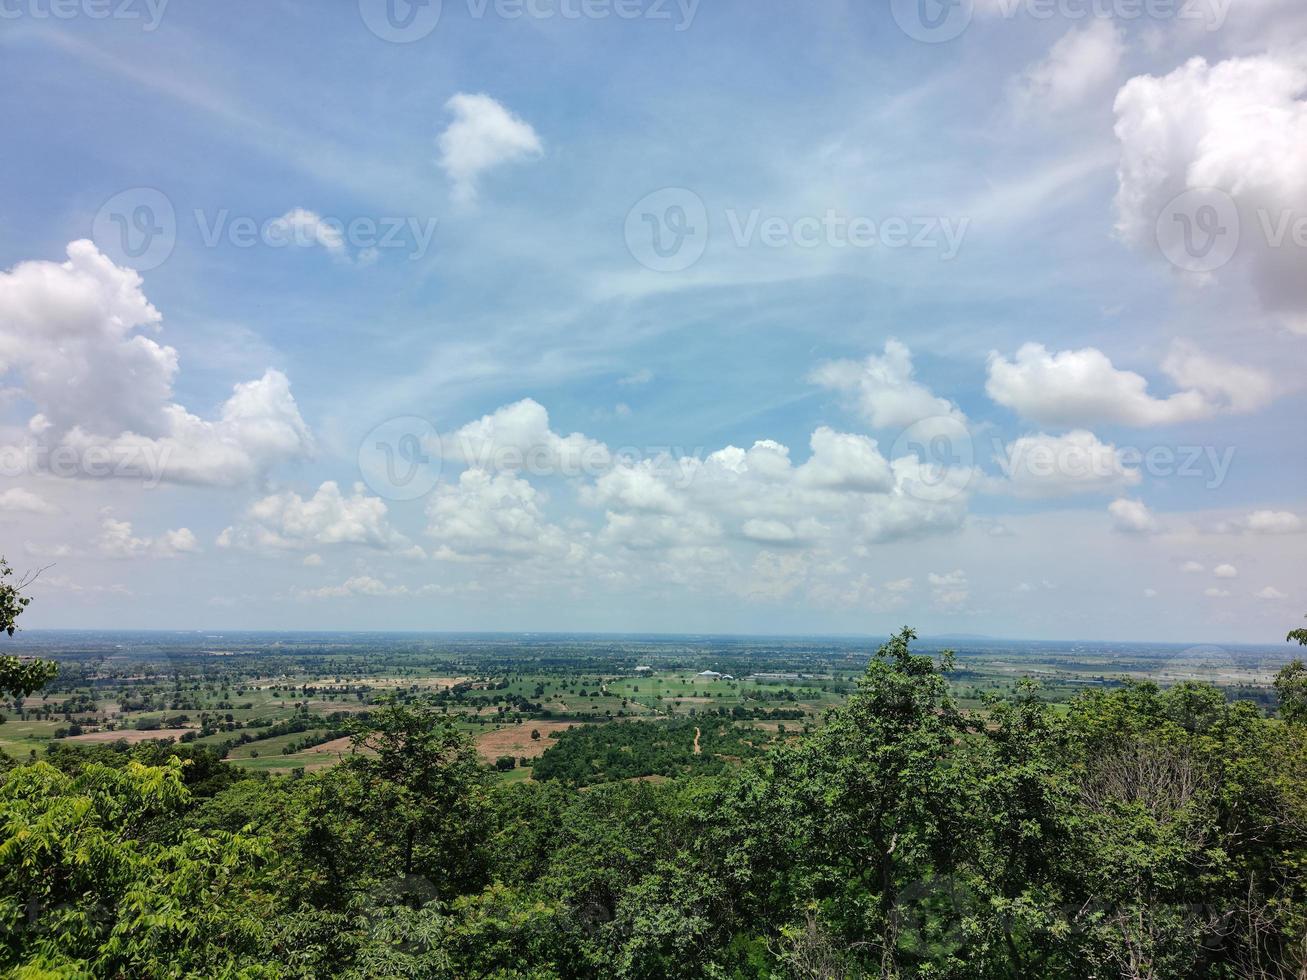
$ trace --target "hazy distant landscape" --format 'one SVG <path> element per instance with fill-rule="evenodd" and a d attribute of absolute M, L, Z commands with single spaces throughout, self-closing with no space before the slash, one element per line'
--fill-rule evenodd
<path fill-rule="evenodd" d="M 778 727 L 792 735 L 810 731 L 853 690 L 879 640 L 872 638 L 553 634 L 454 634 L 311 632 L 41 631 L 22 631 L 8 646 L 17 653 L 52 659 L 61 665 L 58 679 L 24 700 L 0 731 L 0 748 L 12 755 L 40 754 L 54 744 L 163 739 L 213 748 L 222 759 L 243 768 L 284 773 L 338 762 L 351 723 L 383 701 L 430 702 L 461 731 L 469 733 L 487 763 L 513 757 L 512 779 L 529 778 L 536 760 L 570 727 L 631 721 L 718 720 L 775 737 Z M 979 718 L 987 717 L 985 697 L 1011 697 L 1024 677 L 1038 680 L 1043 698 L 1061 709 L 1081 690 L 1118 688 L 1128 683 L 1200 681 L 1269 710 L 1275 703 L 1272 678 L 1292 657 L 1289 647 L 1011 641 L 988 638 L 926 638 L 917 644 L 923 653 L 955 650 L 956 661 L 946 678 L 961 708 Z"/>

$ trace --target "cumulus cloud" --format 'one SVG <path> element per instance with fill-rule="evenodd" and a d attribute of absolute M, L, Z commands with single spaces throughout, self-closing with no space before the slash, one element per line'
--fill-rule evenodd
<path fill-rule="evenodd" d="M 892 339 L 886 342 L 882 356 L 871 355 L 862 361 L 840 360 L 823 363 L 811 373 L 810 380 L 819 386 L 851 396 L 859 412 L 871 427 L 879 429 L 904 429 L 924 420 L 943 419 L 965 425 L 966 417 L 952 402 L 937 396 L 927 387 L 914 379 L 914 371 L 910 349 L 898 341 Z"/>
<path fill-rule="evenodd" d="M 1298 533 L 1303 529 L 1304 523 L 1298 515 L 1291 512 L 1264 509 L 1251 512 L 1241 522 L 1241 528 L 1253 533 L 1273 535 Z"/>
<path fill-rule="evenodd" d="M 542 509 L 543 496 L 530 483 L 509 473 L 493 474 L 481 469 L 464 470 L 456 484 L 439 484 L 428 500 L 426 533 L 436 542 L 432 556 L 442 560 L 495 559 L 529 557 L 579 560 L 583 555 L 580 543 L 572 541 L 564 530 L 547 520 Z"/>
<path fill-rule="evenodd" d="M 582 501 L 606 509 L 605 538 L 622 542 L 638 542 L 640 547 L 689 544 L 688 532 L 698 536 L 698 544 L 721 535 L 726 528 L 738 527 L 743 538 L 770 544 L 810 542 L 836 534 L 866 543 L 960 528 L 965 519 L 967 495 L 963 490 L 938 484 L 938 475 L 911 455 L 887 461 L 874 440 L 821 427 L 811 435 L 809 459 L 795 467 L 788 447 L 772 440 L 758 440 L 749 450 L 730 445 L 705 456 L 632 461 L 617 459 L 611 470 L 582 490 Z"/>
<path fill-rule="evenodd" d="M 369 575 L 358 575 L 350 578 L 338 585 L 326 586 L 314 589 L 297 589 L 295 593 L 299 598 L 310 599 L 321 599 L 359 597 L 388 597 L 407 596 L 413 594 L 407 586 L 389 584 Z"/>
<path fill-rule="evenodd" d="M 1287 595 L 1269 584 L 1254 594 L 1256 598 L 1267 600 L 1279 600 L 1287 598 Z"/>
<path fill-rule="evenodd" d="M 1228 364 L 1183 345 L 1177 346 L 1163 364 L 1163 371 L 1185 389 L 1162 399 L 1149 393 L 1147 379 L 1134 372 L 1116 368 L 1108 357 L 1095 347 L 1052 353 L 1039 343 L 1023 344 L 1011 361 L 996 351 L 989 355 L 986 391 L 994 401 L 1041 425 L 1084 426 L 1103 423 L 1136 426 L 1166 425 L 1207 418 L 1222 411 L 1251 411 L 1268 403 L 1272 384 L 1266 376 L 1254 369 Z"/>
<path fill-rule="evenodd" d="M 398 583 L 387 582 L 366 573 L 346 579 L 340 584 L 310 589 L 296 588 L 293 593 L 298 599 L 313 600 L 365 597 L 374 598 L 422 598 L 463 594 L 482 591 L 479 585 L 472 583 L 460 586 L 437 584 L 429 584 L 413 587 Z"/>
<path fill-rule="evenodd" d="M 1307 104 L 1301 98 L 1307 87 L 1307 70 L 1300 56 L 1268 54 L 1256 57 L 1233 58 L 1213 64 L 1195 57 L 1165 76 L 1138 76 L 1128 81 L 1117 94 L 1115 130 L 1121 149 L 1116 200 L 1117 230 L 1126 241 L 1151 247 L 1159 233 L 1181 235 L 1183 228 L 1159 227 L 1159 218 L 1176 195 L 1193 188 L 1214 188 L 1228 195 L 1237 215 L 1239 239 L 1233 265 L 1245 267 L 1265 309 L 1283 315 L 1288 325 L 1307 330 L 1307 279 L 1301 272 L 1307 251 L 1289 235 L 1276 242 L 1276 231 L 1284 231 L 1283 217 L 1307 215 Z"/>
<path fill-rule="evenodd" d="M 155 538 L 137 536 L 134 532 L 132 523 L 104 514 L 101 520 L 100 531 L 94 542 L 96 552 L 103 557 L 122 559 L 145 557 L 171 558 L 196 553 L 200 550 L 198 541 L 193 533 L 185 527 L 167 531 Z"/>
<path fill-rule="evenodd" d="M 1014 105 L 1023 112 L 1036 111 L 1050 114 L 1064 111 L 1077 105 L 1111 81 L 1115 75 L 1124 52 L 1123 34 L 1110 19 L 1092 19 L 1082 27 L 1074 27 L 1054 44 L 1045 58 L 1027 68 L 1017 79 L 1013 93 Z"/>
<path fill-rule="evenodd" d="M 1159 522 L 1146 505 L 1137 499 L 1121 498 L 1109 503 L 1108 510 L 1116 530 L 1124 533 L 1135 534 L 1152 534 L 1160 530 Z"/>
<path fill-rule="evenodd" d="M 527 123 L 514 115 L 499 102 L 485 94 L 457 93 L 445 105 L 454 118 L 438 138 L 439 164 L 452 182 L 452 193 L 456 201 L 471 203 L 477 199 L 479 177 L 485 172 L 498 166 L 538 157 L 543 151 L 542 143 L 533 128 Z"/>
<path fill-rule="evenodd" d="M 1218 564 L 1213 570 L 1213 574 L 1217 577 L 1226 579 L 1238 577 L 1238 571 L 1236 567 L 1228 563 Z"/>
<path fill-rule="evenodd" d="M 385 501 L 367 494 L 363 484 L 356 484 L 347 497 L 334 481 L 327 481 L 307 500 L 291 490 L 271 495 L 256 501 L 248 507 L 240 522 L 223 530 L 218 539 L 219 546 L 269 552 L 312 549 L 336 545 L 354 545 L 417 557 L 422 556 L 420 550 L 390 526 Z"/>
<path fill-rule="evenodd" d="M 260 379 L 237 385 L 214 421 L 197 417 L 172 400 L 172 387 L 178 368 L 177 352 L 138 331 L 157 331 L 162 317 L 143 294 L 138 273 L 115 265 L 86 240 L 69 244 L 67 262 L 28 261 L 0 274 L 0 374 L 17 380 L 17 393 L 36 410 L 26 425 L 28 443 L 10 449 L 29 454 L 39 467 L 56 460 L 71 475 L 234 485 L 255 479 L 279 462 L 308 456 L 314 443 L 293 399 L 286 376 L 270 369 Z"/>
<path fill-rule="evenodd" d="M 334 257 L 344 259 L 348 258 L 342 227 L 337 224 L 329 222 L 313 211 L 298 206 L 268 224 L 268 234 L 274 241 L 301 247 L 321 247 Z"/>
<path fill-rule="evenodd" d="M 1053 436 L 1041 433 L 1021 437 L 1006 446 L 999 463 L 1008 482 L 1008 488 L 1020 496 L 1033 497 L 1052 497 L 1086 493 L 1117 493 L 1141 481 L 1139 470 L 1128 467 L 1117 447 L 1102 442 L 1088 430 L 1074 430 L 1062 436 Z"/>
<path fill-rule="evenodd" d="M 21 487 L 12 487 L 0 493 L 0 514 L 9 513 L 16 513 L 46 515 L 52 515 L 60 512 L 57 507 L 43 498 Z"/>
<path fill-rule="evenodd" d="M 577 477 L 604 471 L 610 463 L 610 453 L 604 444 L 578 433 L 563 436 L 551 430 L 548 411 L 535 400 L 528 398 L 503 407 L 440 438 L 440 445 L 426 448 L 443 454 L 445 458 L 487 471 L 526 472 L 531 475 Z"/>
<path fill-rule="evenodd" d="M 895 481 L 894 473 L 889 463 L 880 452 L 876 440 L 860 435 L 840 433 L 823 426 L 814 431 L 810 439 L 811 456 L 797 471 L 796 478 L 801 485 L 818 489 L 870 493 L 887 493 L 893 488 Z"/>
<path fill-rule="evenodd" d="M 932 590 L 932 598 L 936 605 L 945 608 L 962 606 L 969 598 L 969 583 L 965 572 L 958 569 L 947 573 L 928 573 L 928 581 Z"/>
<path fill-rule="evenodd" d="M 1265 372 L 1211 356 L 1184 342 L 1175 342 L 1162 364 L 1162 370 L 1178 387 L 1197 391 L 1213 406 L 1235 413 L 1246 413 L 1260 410 L 1270 403 L 1274 393 L 1272 380 Z"/>

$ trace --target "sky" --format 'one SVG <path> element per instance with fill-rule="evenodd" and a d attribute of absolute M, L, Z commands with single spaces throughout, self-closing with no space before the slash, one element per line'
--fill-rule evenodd
<path fill-rule="evenodd" d="M 28 628 L 282 628 L 876 634 L 910 623 L 923 633 L 1221 643 L 1277 641 L 1307 613 L 1307 431 L 1307 9 L 1297 0 L 890 0 L 804 4 L 694 0 L 231 0 L 2 0 L 0 31 L 0 553 L 32 582 Z"/>

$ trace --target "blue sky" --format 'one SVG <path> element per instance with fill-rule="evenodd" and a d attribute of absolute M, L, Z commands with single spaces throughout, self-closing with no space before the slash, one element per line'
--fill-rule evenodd
<path fill-rule="evenodd" d="M 926 632 L 1201 641 L 1274 640 L 1304 613 L 1304 367 L 1307 362 L 1307 60 L 1302 9 L 1288 0 L 1196 0 L 1188 5 L 1012 1 L 791 5 L 471 0 L 389 11 L 418 27 L 388 41 L 385 3 L 9 2 L 0 13 L 0 392 L 0 542 L 18 568 L 44 567 L 27 620 L 34 626 L 427 628 L 878 633 L 908 621 Z M 917 10 L 944 15 L 951 38 L 931 41 Z M 383 474 L 386 452 L 401 466 L 402 486 Z"/>

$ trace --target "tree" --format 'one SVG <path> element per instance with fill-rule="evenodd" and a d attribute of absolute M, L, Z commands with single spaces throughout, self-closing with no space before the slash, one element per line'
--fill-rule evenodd
<path fill-rule="evenodd" d="M 352 737 L 353 751 L 341 764 L 312 782 L 299 831 L 299 855 L 311 869 L 307 877 L 310 902 L 340 911 L 363 902 L 373 907 L 404 903 L 414 908 L 434 897 L 451 897 L 475 887 L 482 879 L 486 776 L 471 740 L 426 704 L 410 706 L 391 701 L 359 723 Z"/>
<path fill-rule="evenodd" d="M 43 686 L 57 674 L 57 665 L 51 661 L 28 659 L 6 656 L 0 658 L 0 697 L 26 697 Z M 27 576 L 20 580 L 10 581 L 15 573 L 3 556 L 0 556 L 0 631 L 12 636 L 17 631 L 16 620 L 31 602 L 31 597 L 24 594 L 23 589 L 33 581 L 34 576 Z"/>
<path fill-rule="evenodd" d="M 173 822 L 190 803 L 181 761 L 175 758 L 155 768 L 132 761 L 120 769 L 93 762 L 70 775 L 43 761 L 15 768 L 0 786 L 0 962 L 7 976 L 269 976 L 257 951 L 272 900 L 263 863 L 266 847 L 260 840 L 238 833 L 202 834 Z"/>
<path fill-rule="evenodd" d="M 1297 628 L 1289 632 L 1286 638 L 1286 642 L 1292 642 L 1296 640 L 1300 645 L 1307 645 L 1307 628 Z"/>
<path fill-rule="evenodd" d="M 1288 723 L 1307 723 L 1307 666 L 1302 659 L 1296 658 L 1277 673 L 1274 684 L 1279 704 L 1279 715 Z"/>
<path fill-rule="evenodd" d="M 795 898 L 822 908 L 816 925 L 854 974 L 870 966 L 884 976 L 898 976 L 909 947 L 936 945 L 931 937 L 906 935 L 905 923 L 931 921 L 918 915 L 919 905 L 935 900 L 925 883 L 944 880 L 953 873 L 955 847 L 973 836 L 958 823 L 968 811 L 975 784 L 962 755 L 953 749 L 968 729 L 951 696 L 946 675 L 952 666 L 952 653 L 946 650 L 939 661 L 910 652 L 916 632 L 906 627 L 875 652 L 855 694 L 829 717 L 828 724 L 798 747 L 777 749 L 774 766 L 777 800 L 787 817 L 776 822 L 782 835 L 771 847 L 790 851 L 806 887 Z"/>
<path fill-rule="evenodd" d="M 1292 723 L 1307 722 L 1307 667 L 1302 659 L 1296 658 L 1278 672 L 1274 684 L 1279 704 L 1279 714 L 1286 721 Z M 1296 641 L 1301 645 L 1307 645 L 1307 629 L 1297 628 L 1287 633 L 1286 642 Z"/>

